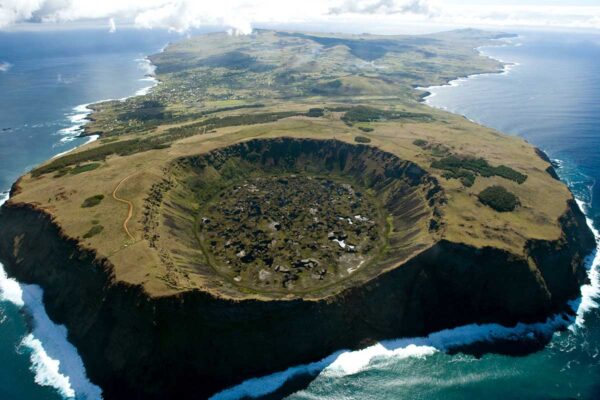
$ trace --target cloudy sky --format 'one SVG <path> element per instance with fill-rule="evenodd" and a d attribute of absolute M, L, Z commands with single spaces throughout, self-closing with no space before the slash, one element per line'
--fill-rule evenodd
<path fill-rule="evenodd" d="M 209 26 L 220 27 L 239 33 L 248 33 L 255 27 L 309 24 L 322 26 L 346 24 L 355 24 L 366 31 L 378 32 L 387 27 L 404 27 L 408 30 L 426 27 L 529 27 L 549 29 L 572 29 L 600 31 L 600 0 L 355 0 L 19 0 L 0 0 L 0 28 L 5 30 L 41 27 L 53 29 L 80 24 L 105 26 L 107 30 L 113 32 L 121 27 L 132 26 L 143 28 L 165 28 L 183 32 L 191 29 Z"/>

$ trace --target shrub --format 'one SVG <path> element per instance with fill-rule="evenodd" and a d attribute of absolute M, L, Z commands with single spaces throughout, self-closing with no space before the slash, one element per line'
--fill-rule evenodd
<path fill-rule="evenodd" d="M 310 108 L 306 115 L 309 117 L 322 117 L 324 114 L 324 109 L 322 108 Z"/>
<path fill-rule="evenodd" d="M 83 236 L 83 238 L 90 238 L 102 232 L 104 228 L 103 227 L 102 225 L 95 225 L 91 227 L 88 232 L 86 232 Z"/>
<path fill-rule="evenodd" d="M 430 165 L 435 168 L 444 170 L 448 172 L 443 176 L 451 178 L 464 178 L 466 171 L 486 177 L 499 176 L 516 182 L 520 184 L 527 180 L 527 175 L 522 174 L 512 168 L 502 165 L 497 167 L 491 166 L 484 158 L 476 158 L 460 157 L 451 155 L 435 161 Z"/>
<path fill-rule="evenodd" d="M 104 196 L 105 195 L 99 194 L 86 198 L 83 202 L 81 206 L 83 208 L 88 208 L 93 207 L 97 205 L 103 200 Z"/>
<path fill-rule="evenodd" d="M 504 212 L 513 211 L 519 204 L 519 199 L 512 193 L 501 186 L 495 185 L 485 189 L 478 195 L 479 201 L 483 204 L 488 206 L 499 212 Z"/>
<path fill-rule="evenodd" d="M 417 121 L 426 122 L 433 120 L 432 116 L 428 114 L 399 111 L 390 111 L 364 106 L 356 106 L 348 110 L 342 118 L 343 121 L 347 123 L 360 122 L 367 122 L 385 120 L 408 119 Z"/>
<path fill-rule="evenodd" d="M 357 128 L 364 132 L 370 132 L 374 131 L 374 128 L 368 127 L 359 127 Z"/>
<path fill-rule="evenodd" d="M 358 143 L 370 143 L 371 141 L 371 139 L 367 137 L 361 136 L 356 136 L 354 140 Z"/>
<path fill-rule="evenodd" d="M 71 175 L 72 174 L 77 174 L 94 170 L 100 166 L 102 164 L 98 163 L 90 163 L 88 164 L 82 165 L 78 165 L 69 171 Z"/>
<path fill-rule="evenodd" d="M 425 140 L 421 139 L 417 139 L 413 141 L 413 144 L 419 147 L 424 148 L 429 143 Z"/>

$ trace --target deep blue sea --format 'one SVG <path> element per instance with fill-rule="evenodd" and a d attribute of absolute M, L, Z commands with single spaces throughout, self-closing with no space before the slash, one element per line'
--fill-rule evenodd
<path fill-rule="evenodd" d="M 533 399 L 600 398 L 600 312 L 596 303 L 600 293 L 596 258 L 589 258 L 591 284 L 584 287 L 582 300 L 572 303 L 578 317 L 566 322 L 559 315 L 543 323 L 507 328 L 495 325 L 467 326 L 433 334 L 428 337 L 391 341 L 356 352 L 340 352 L 314 364 L 298 366 L 271 376 L 255 378 L 214 397 L 224 399 L 264 393 L 276 388 L 289 377 L 299 373 L 319 374 L 305 388 L 291 395 L 289 399 Z M 516 64 L 503 74 L 486 74 L 459 80 L 448 86 L 430 89 L 435 94 L 426 99 L 429 104 L 461 114 L 475 121 L 524 138 L 547 152 L 561 166 L 557 172 L 577 196 L 592 225 L 600 228 L 600 187 L 595 184 L 600 178 L 600 35 L 567 33 L 543 33 L 525 32 L 504 46 L 480 49 L 486 54 Z M 18 175 L 47 158 L 85 142 L 75 138 L 84 109 L 77 106 L 103 99 L 129 96 L 152 83 L 142 80 L 149 66 L 142 61 L 144 55 L 155 52 L 173 38 L 164 33 L 147 31 L 120 31 L 114 35 L 94 31 L 0 34 L 0 191 L 8 189 Z M 56 399 L 71 397 L 95 399 L 100 396 L 100 390 L 85 379 L 85 371 L 74 348 L 65 341 L 66 331 L 48 321 L 41 305 L 39 288 L 19 284 L 0 275 L 0 381 L 0 399 Z M 524 348 L 523 344 L 537 343 L 541 337 L 551 337 L 550 343 L 537 351 L 518 356 L 503 355 L 489 352 L 478 357 L 453 350 L 466 343 L 502 341 L 507 347 Z"/>
<path fill-rule="evenodd" d="M 85 104 L 105 99 L 117 99 L 133 95 L 154 83 L 145 76 L 152 71 L 144 56 L 157 52 L 170 41 L 177 40 L 179 36 L 156 31 L 122 30 L 110 34 L 103 30 L 66 30 L 62 31 L 18 32 L 0 32 L 0 203 L 5 200 L 7 191 L 19 175 L 51 157 L 80 145 L 90 139 L 77 138 L 86 114 Z M 49 321 L 43 309 L 40 288 L 29 285 L 19 285 L 0 271 L 0 320 L 0 400 L 58 399 L 72 397 L 94 399 L 100 397 L 100 390 L 87 382 L 84 369 L 74 348 L 67 343 L 65 328 L 56 326 Z"/>

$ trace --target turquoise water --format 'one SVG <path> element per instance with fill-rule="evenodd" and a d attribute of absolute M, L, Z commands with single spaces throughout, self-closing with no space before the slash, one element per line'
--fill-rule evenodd
<path fill-rule="evenodd" d="M 586 286 L 584 299 L 573 307 L 579 310 L 577 320 L 565 321 L 560 315 L 543 324 L 505 328 L 493 325 L 464 327 L 434 334 L 429 337 L 392 341 L 358 352 L 340 352 L 320 362 L 250 381 L 215 396 L 219 398 L 239 398 L 242 394 L 257 395 L 275 389 L 296 373 L 318 374 L 306 387 L 287 397 L 294 399 L 459 399 L 470 397 L 498 399 L 600 398 L 600 313 L 594 303 L 596 285 Z M 458 85 L 433 89 L 436 94 L 427 101 L 434 106 L 443 107 L 508 133 L 522 136 L 560 161 L 559 174 L 581 201 L 593 224 L 600 227 L 600 189 L 595 183 L 600 175 L 600 36 L 591 35 L 526 33 L 516 41 L 522 45 L 482 49 L 489 55 L 520 63 L 507 74 L 483 75 L 460 81 Z M 152 83 L 142 80 L 147 69 L 142 56 L 155 52 L 174 37 L 153 31 L 119 31 L 114 35 L 93 31 L 0 34 L 0 192 L 6 190 L 21 173 L 50 157 L 86 141 L 76 137 L 86 109 L 77 106 L 103 99 L 126 97 Z M 41 304 L 41 291 L 35 286 L 20 285 L 0 275 L 0 399 L 59 399 L 69 397 L 93 399 L 100 397 L 98 388 L 88 382 L 75 349 L 68 345 L 64 329 L 49 322 Z M 501 355 L 488 352 L 478 357 L 455 351 L 462 345 L 476 342 L 502 344 L 503 350 L 514 353 L 549 336 L 551 341 L 544 347 L 520 356 Z"/>

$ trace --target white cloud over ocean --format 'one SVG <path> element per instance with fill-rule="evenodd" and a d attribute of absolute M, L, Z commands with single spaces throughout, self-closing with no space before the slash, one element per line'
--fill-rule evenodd
<path fill-rule="evenodd" d="M 120 23 L 146 28 L 166 28 L 182 32 L 204 26 L 221 26 L 237 33 L 247 33 L 261 24 L 317 23 L 358 20 L 366 24 L 377 24 L 382 18 L 391 23 L 425 23 L 462 26 L 521 26 L 555 28 L 600 29 L 600 7 L 586 0 L 562 2 L 551 0 L 524 0 L 515 5 L 504 2 L 493 3 L 488 1 L 454 0 L 446 1 L 434 0 L 211 0 L 0 0 L 0 30 L 24 23 L 59 24 L 77 21 L 108 21 L 109 31 L 115 31 Z"/>

